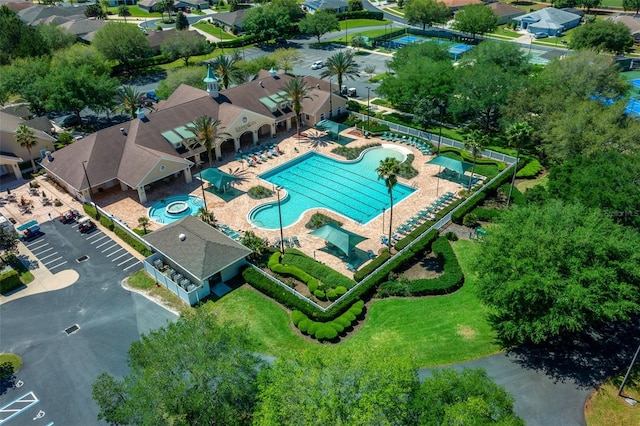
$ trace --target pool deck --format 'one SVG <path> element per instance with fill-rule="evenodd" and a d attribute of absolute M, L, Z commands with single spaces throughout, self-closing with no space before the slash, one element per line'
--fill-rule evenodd
<path fill-rule="evenodd" d="M 296 236 L 300 242 L 299 249 L 347 276 L 352 276 L 344 260 L 323 250 L 324 240 L 309 235 L 310 231 L 303 226 L 315 212 L 319 211 L 342 222 L 344 228 L 368 238 L 357 246 L 355 264 L 363 264 L 368 260 L 367 251 L 378 252 L 385 247 L 381 244 L 381 235 L 388 235 L 389 211 L 384 214 L 384 232 L 382 214 L 364 225 L 326 210 L 316 209 L 305 213 L 296 223 L 283 229 L 284 238 Z M 272 185 L 259 179 L 258 175 L 309 151 L 313 150 L 338 159 L 344 159 L 329 152 L 339 144 L 321 140 L 314 130 L 307 130 L 309 136 L 298 139 L 294 133 L 272 140 L 285 153 L 249 168 L 246 163 L 235 160 L 235 154 L 229 154 L 220 161 L 214 162 L 213 166 L 243 179 L 233 184 L 233 193 L 246 192 L 252 187 L 259 185 L 267 187 Z M 95 200 L 97 204 L 133 228 L 138 226 L 138 218 L 146 216 L 148 208 L 161 199 L 174 195 L 189 194 L 202 197 L 203 191 L 199 180 L 194 178 L 190 185 L 184 182 L 183 176 L 170 181 L 156 182 L 147 193 L 149 201 L 143 204 L 138 203 L 137 190 L 121 191 L 118 187 L 96 194 Z M 402 144 L 387 142 L 378 138 L 366 139 L 351 133 L 354 129 L 348 129 L 341 134 L 356 139 L 347 146 L 354 147 L 377 142 L 396 146 L 415 155 L 413 166 L 419 171 L 418 176 L 408 181 L 399 177 L 399 181 L 418 189 L 393 207 L 393 229 L 399 226 L 435 200 L 438 166 L 424 164 L 434 155 L 423 155 L 419 150 Z M 257 205 L 276 200 L 276 196 L 255 200 L 244 194 L 232 198 L 208 188 L 205 192 L 206 205 L 214 214 L 217 221 L 239 231 L 253 231 L 260 237 L 265 237 L 272 241 L 280 236 L 280 230 L 265 230 L 252 226 L 247 219 L 248 213 Z M 82 209 L 80 203 L 43 181 L 44 190 L 63 201 L 63 206 L 39 210 L 28 216 L 11 213 L 18 223 L 26 222 L 32 219 L 47 220 L 49 211 L 54 217 L 68 208 Z M 459 184 L 442 179 L 439 188 L 440 196 L 448 191 L 456 193 L 463 187 Z M 151 222 L 150 230 L 158 229 L 163 225 Z M 18 199 L 25 190 L 15 188 Z"/>

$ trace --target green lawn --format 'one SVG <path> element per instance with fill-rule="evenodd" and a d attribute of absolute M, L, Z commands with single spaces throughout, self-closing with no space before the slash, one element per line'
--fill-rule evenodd
<path fill-rule="evenodd" d="M 0 365 L 7 363 L 11 364 L 12 368 L 12 372 L 15 374 L 21 368 L 23 363 L 21 358 L 17 355 L 12 353 L 0 353 Z"/>
<path fill-rule="evenodd" d="M 548 176 L 546 175 L 543 177 L 538 179 L 534 179 L 526 180 L 521 182 L 516 185 L 519 190 L 523 193 L 527 190 L 534 187 L 538 185 L 542 185 L 546 187 L 548 183 Z"/>
<path fill-rule="evenodd" d="M 227 33 L 216 27 L 208 23 L 204 22 L 200 22 L 193 25 L 195 27 L 209 34 L 222 40 L 233 40 L 238 38 L 232 34 Z"/>
<path fill-rule="evenodd" d="M 517 32 L 507 28 L 506 25 L 501 25 L 490 35 L 494 35 L 499 37 L 512 38 L 517 38 L 521 36 L 521 34 L 517 33 Z"/>
<path fill-rule="evenodd" d="M 216 313 L 222 319 L 247 327 L 247 334 L 257 352 L 284 358 L 294 352 L 317 348 L 324 350 L 361 351 L 365 348 L 369 351 L 382 350 L 398 356 L 410 356 L 414 358 L 417 366 L 434 366 L 470 360 L 495 353 L 501 349 L 493 343 L 494 335 L 485 318 L 486 310 L 475 297 L 475 279 L 470 273 L 470 253 L 475 247 L 474 243 L 467 241 L 458 241 L 453 245 L 467 279 L 463 288 L 453 294 L 445 296 L 404 299 L 388 299 L 376 301 L 371 304 L 361 329 L 338 345 L 320 345 L 316 342 L 301 338 L 293 331 L 289 314 L 276 303 L 249 288 L 239 288 L 216 302 L 207 303 L 203 308 Z"/>
<path fill-rule="evenodd" d="M 339 21 L 341 31 L 345 31 L 345 26 L 349 30 L 357 28 L 368 27 L 382 26 L 387 25 L 392 23 L 392 21 L 388 20 L 361 19 L 354 19 L 352 20 L 347 20 Z"/>
<path fill-rule="evenodd" d="M 127 6 L 130 12 L 132 17 L 158 18 L 162 15 L 158 12 L 154 12 L 150 13 L 146 11 L 141 9 L 136 5 L 134 6 Z M 115 6 L 110 8 L 109 6 L 108 11 L 114 14 L 109 16 L 118 17 L 118 10 L 119 6 Z"/>

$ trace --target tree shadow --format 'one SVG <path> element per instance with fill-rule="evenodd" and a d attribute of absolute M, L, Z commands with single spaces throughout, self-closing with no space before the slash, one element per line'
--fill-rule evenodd
<path fill-rule="evenodd" d="M 0 364 L 0 396 L 7 392 L 7 390 L 15 387 L 17 381 L 14 373 L 13 366 L 9 361 L 4 363 Z"/>
<path fill-rule="evenodd" d="M 592 388 L 596 387 L 628 367 L 640 342 L 640 330 L 637 326 L 637 320 L 627 323 L 607 324 L 587 332 L 558 338 L 543 344 L 535 345 L 531 344 L 522 346 L 508 351 L 507 356 L 524 367 L 546 374 L 556 382 L 565 382 L 572 379 L 581 388 Z"/>

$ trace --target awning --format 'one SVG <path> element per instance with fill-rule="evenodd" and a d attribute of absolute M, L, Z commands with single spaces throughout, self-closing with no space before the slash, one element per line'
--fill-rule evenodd
<path fill-rule="evenodd" d="M 425 164 L 430 164 L 437 165 L 456 172 L 462 175 L 464 174 L 466 170 L 470 169 L 473 165 L 469 163 L 462 161 L 453 159 L 445 156 L 439 155 Z"/>
<path fill-rule="evenodd" d="M 348 256 L 354 247 L 361 242 L 367 239 L 367 238 L 344 229 L 332 223 L 328 223 L 328 224 L 310 233 L 310 235 L 313 235 L 323 239 L 328 242 L 336 246 Z"/>
<path fill-rule="evenodd" d="M 316 128 L 325 131 L 334 135 L 339 135 L 340 132 L 349 128 L 349 127 L 330 120 L 322 120 L 315 125 Z"/>
<path fill-rule="evenodd" d="M 216 168 L 207 168 L 201 172 L 194 175 L 196 177 L 205 180 L 218 189 L 223 189 L 227 187 L 230 183 L 235 181 L 240 180 L 240 178 L 222 171 Z"/>

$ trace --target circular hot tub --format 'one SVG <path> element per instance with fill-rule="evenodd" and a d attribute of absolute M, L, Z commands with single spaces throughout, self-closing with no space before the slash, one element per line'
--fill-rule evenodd
<path fill-rule="evenodd" d="M 189 209 L 189 205 L 184 201 L 175 201 L 168 204 L 165 209 L 166 212 L 171 215 L 178 215 L 185 212 L 185 211 Z"/>

